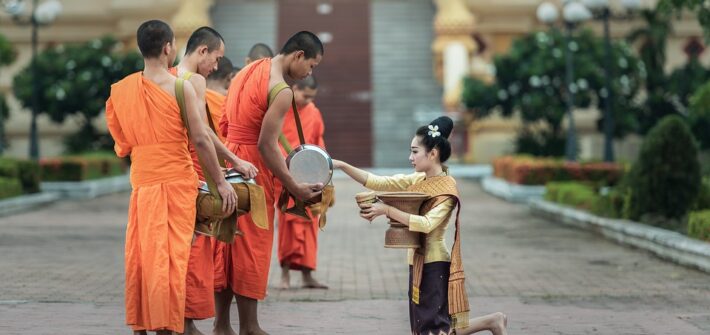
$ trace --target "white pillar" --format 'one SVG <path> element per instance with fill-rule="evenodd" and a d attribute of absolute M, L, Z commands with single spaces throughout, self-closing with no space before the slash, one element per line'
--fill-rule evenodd
<path fill-rule="evenodd" d="M 445 47 L 443 55 L 443 70 L 444 96 L 459 91 L 462 79 L 469 73 L 469 64 L 470 64 L 467 47 L 463 43 L 459 42 L 451 42 Z"/>

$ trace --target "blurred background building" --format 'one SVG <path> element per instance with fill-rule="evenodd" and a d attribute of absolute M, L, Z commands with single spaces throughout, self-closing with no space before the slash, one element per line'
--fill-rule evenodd
<path fill-rule="evenodd" d="M 363 166 L 394 167 L 407 166 L 408 145 L 415 128 L 442 114 L 450 115 L 458 122 L 452 138 L 456 153 L 455 161 L 471 163 L 487 163 L 495 156 L 513 151 L 513 138 L 521 122 L 517 118 L 506 119 L 496 116 L 476 121 L 460 103 L 461 79 L 468 75 L 490 81 L 493 77 L 492 57 L 507 51 L 515 38 L 544 27 L 535 16 L 540 0 L 504 0 L 493 2 L 473 0 L 114 0 L 62 0 L 63 11 L 52 24 L 39 28 L 40 49 L 50 44 L 85 41 L 112 34 L 127 48 L 135 48 L 135 32 L 140 22 L 155 18 L 169 22 L 176 32 L 179 45 L 184 47 L 186 39 L 195 28 L 204 25 L 214 26 L 226 39 L 226 54 L 237 66 L 242 66 L 247 52 L 253 44 L 261 42 L 270 45 L 276 52 L 291 34 L 300 30 L 309 30 L 317 33 L 325 44 L 325 59 L 314 72 L 321 85 L 317 101 L 326 121 L 326 141 L 333 156 Z M 3 12 L 0 16 L 0 30 L 15 46 L 19 53 L 18 60 L 9 66 L 0 69 L 0 93 L 10 96 L 13 76 L 30 62 L 30 28 L 14 24 L 10 14 Z M 6 155 L 27 157 L 30 113 L 22 110 L 16 99 L 8 97 L 11 117 L 5 125 L 9 144 Z M 601 158 L 603 147 L 603 135 L 594 128 L 598 114 L 581 110 L 576 113 L 581 158 Z M 60 155 L 63 150 L 61 137 L 77 129 L 71 119 L 60 125 L 51 122 L 43 114 L 39 119 L 41 156 Z M 668 68 L 684 63 L 683 47 L 690 37 L 703 35 L 695 20 L 677 21 L 667 46 Z M 618 157 L 632 160 L 637 150 L 639 139 L 631 136 L 616 144 Z M 639 21 L 614 22 L 612 33 L 613 38 L 624 38 Z M 588 26 L 601 35 L 601 24 L 590 22 Z M 98 117 L 94 125 L 105 130 L 103 119 Z M 111 85 L 104 81 L 95 85 Z"/>

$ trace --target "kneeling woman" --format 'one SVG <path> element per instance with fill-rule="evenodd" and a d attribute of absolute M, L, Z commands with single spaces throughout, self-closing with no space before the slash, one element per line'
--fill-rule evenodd
<path fill-rule="evenodd" d="M 381 215 L 385 215 L 394 220 L 408 225 L 409 230 L 425 234 L 425 243 L 418 249 L 409 249 L 410 280 L 409 291 L 409 308 L 411 331 L 415 335 L 444 334 L 470 334 L 488 329 L 495 335 L 506 335 L 506 317 L 500 312 L 468 320 L 469 307 L 464 282 L 463 264 L 461 260 L 458 213 L 456 213 L 455 239 L 451 254 L 447 251 L 444 235 L 449 225 L 449 220 L 457 206 L 461 206 L 455 181 L 448 173 L 447 169 L 443 164 L 451 155 L 451 147 L 448 139 L 453 127 L 453 121 L 447 117 L 440 117 L 425 126 L 419 128 L 411 143 L 411 151 L 409 159 L 416 172 L 408 175 L 378 176 L 354 167 L 342 161 L 334 160 L 335 167 L 339 168 L 359 183 L 374 191 L 407 191 L 427 193 L 430 197 L 422 207 L 420 215 L 412 215 L 380 202 L 362 205 L 361 216 L 370 221 Z"/>

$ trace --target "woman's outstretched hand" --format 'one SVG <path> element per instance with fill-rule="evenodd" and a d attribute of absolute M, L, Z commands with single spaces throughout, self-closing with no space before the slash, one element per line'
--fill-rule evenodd
<path fill-rule="evenodd" d="M 345 162 L 336 159 L 332 159 L 333 167 L 337 169 L 341 169 L 345 164 Z"/>

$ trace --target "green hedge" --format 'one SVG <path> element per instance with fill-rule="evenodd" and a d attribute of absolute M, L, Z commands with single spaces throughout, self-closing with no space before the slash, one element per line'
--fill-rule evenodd
<path fill-rule="evenodd" d="M 0 199 L 4 199 L 21 195 L 23 192 L 22 186 L 19 180 L 10 178 L 0 177 Z"/>
<path fill-rule="evenodd" d="M 585 210 L 599 216 L 614 218 L 619 218 L 623 217 L 625 207 L 628 207 L 629 196 L 628 192 L 623 192 L 617 189 L 612 189 L 608 194 L 600 195 L 596 187 L 592 183 L 569 182 L 551 182 L 546 185 L 545 199 L 549 201 Z"/>
<path fill-rule="evenodd" d="M 12 179 L 19 179 L 19 168 L 17 165 L 16 161 L 8 159 L 0 159 L 0 177 Z"/>
<path fill-rule="evenodd" d="M 710 242 L 710 210 L 703 210 L 705 211 L 691 212 L 689 216 L 688 227 L 688 235 L 692 237 Z"/>
<path fill-rule="evenodd" d="M 701 185 L 699 193 L 694 205 L 693 209 L 696 211 L 706 210 L 710 210 L 710 177 L 705 177 Z"/>
<path fill-rule="evenodd" d="M 41 170 L 41 177 L 42 181 L 82 181 L 108 177 L 124 174 L 128 168 L 124 161 L 112 154 L 102 153 L 91 153 L 78 156 L 72 156 L 44 159 L 40 162 Z"/>
<path fill-rule="evenodd" d="M 553 182 L 547 184 L 546 187 L 545 199 L 554 202 L 590 211 L 593 209 L 598 201 L 599 196 L 592 185 L 574 182 Z"/>
<path fill-rule="evenodd" d="M 23 193 L 36 193 L 40 191 L 40 170 L 39 166 L 35 161 L 27 160 L 4 158 L 0 158 L 0 177 L 2 177 L 19 180 L 22 187 Z"/>

